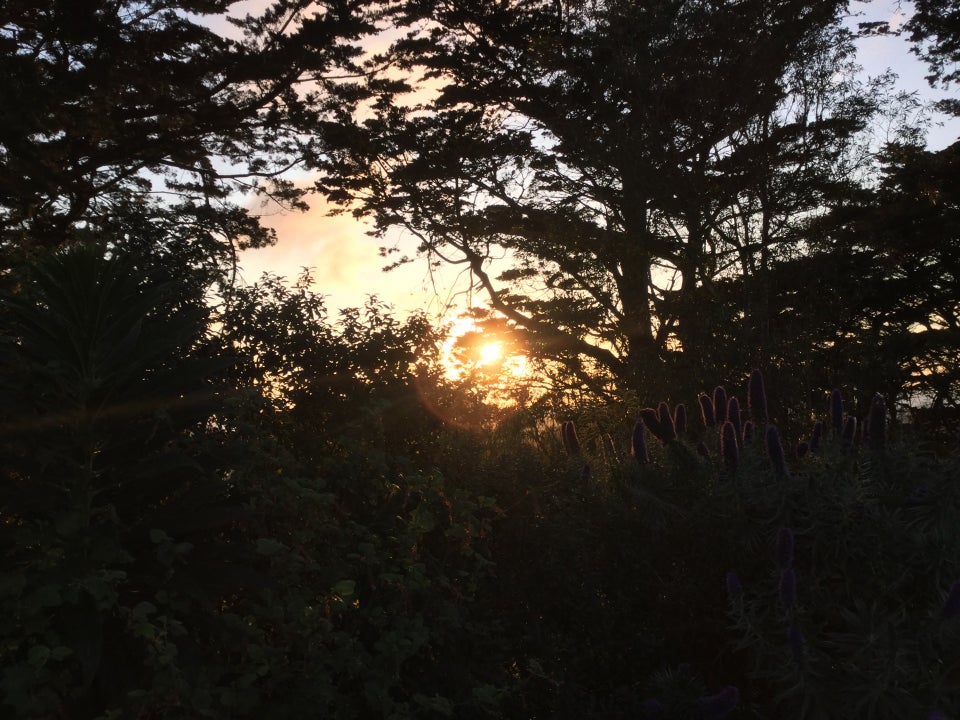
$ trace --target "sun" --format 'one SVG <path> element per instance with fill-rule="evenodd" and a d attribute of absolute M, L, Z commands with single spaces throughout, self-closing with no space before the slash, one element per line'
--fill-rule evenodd
<path fill-rule="evenodd" d="M 447 338 L 443 347 L 444 363 L 447 369 L 446 376 L 451 379 L 459 379 L 471 374 L 473 381 L 481 381 L 487 384 L 497 382 L 515 382 L 527 376 L 529 371 L 527 360 L 522 348 L 510 334 L 507 328 L 499 328 L 489 322 L 482 324 L 469 315 L 463 315 L 452 322 L 447 329 Z"/>
<path fill-rule="evenodd" d="M 488 343 L 482 346 L 479 352 L 479 365 L 488 365 L 496 362 L 502 357 L 502 348 L 500 342 L 494 342 L 492 343 Z"/>

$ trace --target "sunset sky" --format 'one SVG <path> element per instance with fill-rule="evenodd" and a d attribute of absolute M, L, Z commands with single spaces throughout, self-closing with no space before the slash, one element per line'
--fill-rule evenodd
<path fill-rule="evenodd" d="M 317 290 L 326 295 L 329 310 L 362 305 L 368 295 L 374 295 L 394 306 L 399 315 L 423 308 L 434 318 L 450 319 L 468 306 L 468 298 L 462 293 L 468 286 L 456 268 L 441 268 L 429 273 L 425 261 L 415 262 L 388 273 L 381 272 L 382 267 L 390 261 L 379 256 L 379 246 L 397 244 L 406 254 L 413 255 L 416 243 L 400 234 L 384 239 L 372 238 L 365 234 L 365 226 L 347 214 L 329 218 L 324 200 L 315 196 L 310 200 L 311 210 L 306 213 L 283 212 L 274 207 L 262 208 L 266 223 L 277 230 L 278 243 L 273 247 L 245 252 L 241 258 L 242 278 L 252 283 L 266 270 L 293 281 L 304 267 L 311 267 Z M 867 75 L 878 75 L 890 67 L 900 76 L 899 87 L 904 90 L 919 90 L 932 101 L 952 94 L 930 90 L 924 77 L 927 68 L 910 53 L 905 38 L 884 37 L 860 40 L 860 61 Z M 889 20 L 896 25 L 910 10 L 910 3 L 893 0 L 873 0 L 869 3 L 854 3 L 854 9 L 864 13 L 853 21 Z M 933 129 L 928 139 L 934 150 L 947 146 L 960 136 L 959 123 L 955 120 L 949 125 Z M 240 14 L 256 6 L 257 0 L 249 0 L 236 8 Z"/>

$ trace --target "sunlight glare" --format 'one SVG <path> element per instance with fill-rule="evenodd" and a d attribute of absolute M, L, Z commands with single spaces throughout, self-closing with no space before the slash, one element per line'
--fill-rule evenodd
<path fill-rule="evenodd" d="M 496 362 L 501 356 L 501 347 L 500 343 L 488 343 L 481 348 L 480 353 L 480 365 L 487 365 Z"/>

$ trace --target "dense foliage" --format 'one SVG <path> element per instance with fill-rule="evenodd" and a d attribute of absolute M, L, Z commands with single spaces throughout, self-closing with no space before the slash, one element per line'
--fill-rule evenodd
<path fill-rule="evenodd" d="M 646 3 L 275 0 L 227 22 L 231 0 L 0 3 L 0 73 L 9 96 L 0 111 L 0 716 L 29 720 L 309 718 L 883 718 L 960 716 L 960 513 L 957 147 L 926 151 L 913 127 L 881 149 L 863 136 L 868 121 L 893 109 L 880 84 L 863 88 L 847 77 L 851 36 L 839 23 L 846 3 L 667 0 Z M 307 273 L 292 285 L 270 275 L 249 286 L 233 282 L 237 249 L 273 240 L 237 191 L 246 188 L 296 207 L 306 189 L 285 171 L 318 168 L 317 188 L 388 228 L 406 224 L 430 256 L 466 261 L 501 315 L 491 317 L 544 371 L 540 395 L 484 386 L 485 370 L 451 380 L 444 333 L 420 314 L 401 319 L 378 301 L 332 314 Z M 953 5 L 919 1 L 906 30 L 937 81 L 956 80 Z M 394 103 L 422 79 L 436 83 L 419 108 Z M 385 54 L 365 59 L 359 40 L 386 28 Z M 488 262 L 500 249 L 516 262 L 495 280 Z"/>
<path fill-rule="evenodd" d="M 958 453 L 938 456 L 907 433 L 893 434 L 882 396 L 858 419 L 844 411 L 839 390 L 813 414 L 820 430 L 785 450 L 758 370 L 744 393 L 717 391 L 682 406 L 630 411 L 632 425 L 615 409 L 598 406 L 559 426 L 527 414 L 481 433 L 451 423 L 472 408 L 443 378 L 418 318 L 399 323 L 374 305 L 331 326 L 310 290 L 285 288 L 270 278 L 238 295 L 217 336 L 207 331 L 209 309 L 133 272 L 130 258 L 107 259 L 97 247 L 66 250 L 18 271 L 18 290 L 4 299 L 3 458 L 2 704 L 17 717 L 302 717 L 310 711 L 347 717 L 891 717 L 960 712 L 960 560 Z"/>

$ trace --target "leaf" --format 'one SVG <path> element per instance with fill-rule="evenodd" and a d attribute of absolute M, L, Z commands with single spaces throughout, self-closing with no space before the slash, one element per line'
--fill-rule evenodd
<path fill-rule="evenodd" d="M 349 579 L 344 579 L 335 583 L 331 589 L 333 593 L 342 597 L 349 597 L 353 595 L 355 591 L 356 581 Z"/>

